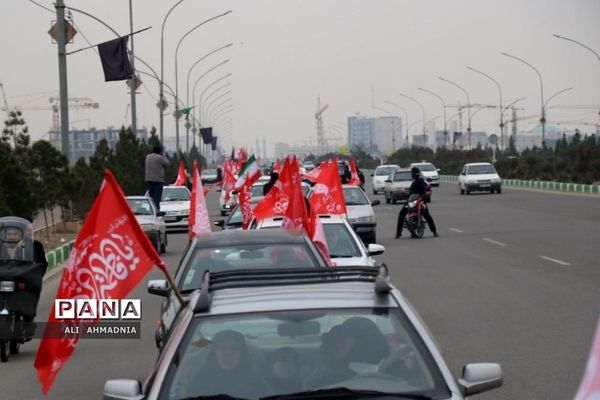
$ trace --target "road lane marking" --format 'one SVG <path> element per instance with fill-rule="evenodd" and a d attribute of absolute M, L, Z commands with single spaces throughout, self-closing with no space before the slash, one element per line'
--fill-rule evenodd
<path fill-rule="evenodd" d="M 459 233 L 464 233 L 464 231 L 459 229 L 453 228 L 449 228 L 450 231 L 453 231 Z"/>
<path fill-rule="evenodd" d="M 552 262 L 565 266 L 569 266 L 573 264 L 567 262 L 552 258 L 545 256 L 539 256 L 539 258 Z"/>
<path fill-rule="evenodd" d="M 492 239 L 487 238 L 483 238 L 484 241 L 495 244 L 501 246 L 507 246 L 506 244 L 498 241 L 496 241 Z"/>

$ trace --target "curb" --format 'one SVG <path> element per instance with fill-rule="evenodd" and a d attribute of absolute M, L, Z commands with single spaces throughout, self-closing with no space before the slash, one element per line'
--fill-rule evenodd
<path fill-rule="evenodd" d="M 46 259 L 48 263 L 47 271 L 44 277 L 44 280 L 48 279 L 55 274 L 59 270 L 58 266 L 63 263 L 68 259 L 70 252 L 76 240 L 72 240 L 46 253 Z"/>
<path fill-rule="evenodd" d="M 571 183 L 545 181 L 527 180 L 509 179 L 502 179 L 502 185 L 510 187 L 515 187 L 563 192 L 593 194 L 600 195 L 600 185 L 590 185 Z M 458 176 L 450 175 L 440 175 L 440 180 L 448 182 L 458 182 Z"/>

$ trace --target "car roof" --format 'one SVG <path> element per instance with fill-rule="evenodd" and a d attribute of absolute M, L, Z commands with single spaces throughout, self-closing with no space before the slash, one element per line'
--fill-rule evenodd
<path fill-rule="evenodd" d="M 141 195 L 137 196 L 126 196 L 126 199 L 130 200 L 148 200 L 150 199 L 146 196 L 142 196 Z"/>
<path fill-rule="evenodd" d="M 385 165 L 380 165 L 376 167 L 376 169 L 380 168 L 393 167 L 400 167 L 396 164 L 383 164 Z"/>
<path fill-rule="evenodd" d="M 305 237 L 303 233 L 297 233 L 289 231 L 255 230 L 225 230 L 215 232 L 199 237 L 196 244 L 195 248 L 203 248 L 223 246 L 250 244 L 301 244 L 305 243 Z"/>
<path fill-rule="evenodd" d="M 466 163 L 465 166 L 469 166 L 482 165 L 492 165 L 491 163 L 487 162 L 479 162 L 475 163 Z"/>
<path fill-rule="evenodd" d="M 411 167 L 417 165 L 434 165 L 430 162 L 417 162 L 413 163 L 410 163 Z"/>

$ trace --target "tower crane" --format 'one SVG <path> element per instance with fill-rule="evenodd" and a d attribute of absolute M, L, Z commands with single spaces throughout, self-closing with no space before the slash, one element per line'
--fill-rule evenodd
<path fill-rule="evenodd" d="M 317 129 L 317 149 L 318 155 L 322 155 L 322 152 L 325 146 L 325 140 L 323 126 L 322 115 L 327 108 L 328 108 L 328 104 L 321 106 L 320 97 L 318 97 L 317 110 L 315 114 Z"/>

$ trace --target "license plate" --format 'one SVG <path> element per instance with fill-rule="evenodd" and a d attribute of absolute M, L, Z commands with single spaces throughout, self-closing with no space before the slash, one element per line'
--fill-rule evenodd
<path fill-rule="evenodd" d="M 488 184 L 481 184 L 480 187 L 489 187 L 492 185 Z"/>
<path fill-rule="evenodd" d="M 164 218 L 166 222 L 170 222 L 178 220 L 177 219 L 177 218 L 173 216 L 167 216 Z"/>

